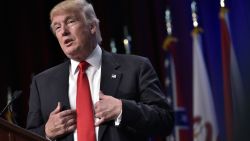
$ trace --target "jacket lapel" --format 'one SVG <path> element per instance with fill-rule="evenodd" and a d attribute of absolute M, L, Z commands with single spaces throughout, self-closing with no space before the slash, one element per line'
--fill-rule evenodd
<path fill-rule="evenodd" d="M 55 75 L 55 79 L 53 80 L 57 82 L 53 83 L 56 85 L 54 87 L 56 99 L 58 99 L 58 102 L 61 102 L 62 106 L 62 110 L 70 109 L 69 98 L 68 99 L 69 78 L 69 70 L 70 62 L 69 60 L 62 64 L 62 65 L 61 69 Z M 72 141 L 73 141 L 73 133 L 67 135 L 61 138 L 63 138 L 63 140 Z"/>
<path fill-rule="evenodd" d="M 102 92 L 106 95 L 109 95 L 115 97 L 117 89 L 118 86 L 122 75 L 120 71 L 116 70 L 119 68 L 119 65 L 113 57 L 111 53 L 109 53 L 103 50 L 102 53 L 102 60 L 101 77 L 101 81 L 100 88 Z M 105 125 L 101 125 L 99 128 L 98 140 L 100 141 L 101 140 L 105 130 L 107 128 L 107 124 L 103 124 Z"/>
<path fill-rule="evenodd" d="M 61 70 L 54 76 L 58 77 L 54 80 L 58 81 L 54 83 L 55 85 L 55 90 L 56 90 L 58 91 L 54 93 L 56 94 L 58 101 L 60 101 L 61 102 L 63 110 L 68 109 L 70 109 L 70 107 L 68 95 L 68 91 L 69 85 L 68 86 L 69 78 L 69 69 L 70 61 L 68 61 L 64 63 Z"/>

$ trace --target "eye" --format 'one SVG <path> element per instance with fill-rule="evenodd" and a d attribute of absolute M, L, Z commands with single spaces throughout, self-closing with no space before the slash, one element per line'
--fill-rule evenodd
<path fill-rule="evenodd" d="M 58 24 L 57 24 L 53 26 L 53 30 L 56 31 L 57 31 L 62 27 Z"/>
<path fill-rule="evenodd" d="M 67 22 L 67 24 L 71 24 L 76 22 L 76 20 L 72 19 L 68 19 Z"/>

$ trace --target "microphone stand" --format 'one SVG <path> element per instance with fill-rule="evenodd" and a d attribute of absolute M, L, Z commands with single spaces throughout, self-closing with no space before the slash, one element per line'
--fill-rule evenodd
<path fill-rule="evenodd" d="M 10 107 L 11 104 L 21 95 L 22 91 L 15 91 L 12 98 L 10 102 L 8 102 L 8 103 L 0 113 L 0 117 L 2 117 L 2 116 L 6 111 L 6 109 Z"/>

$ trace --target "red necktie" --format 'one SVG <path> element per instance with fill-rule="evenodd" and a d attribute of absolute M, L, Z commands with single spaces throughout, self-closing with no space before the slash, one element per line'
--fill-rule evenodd
<path fill-rule="evenodd" d="M 77 81 L 77 96 L 76 101 L 77 121 L 77 135 L 78 141 L 95 141 L 95 131 L 94 120 L 93 107 L 90 90 L 88 79 L 86 74 L 85 71 L 89 65 L 87 62 L 83 61 L 78 65 L 79 71 Z"/>

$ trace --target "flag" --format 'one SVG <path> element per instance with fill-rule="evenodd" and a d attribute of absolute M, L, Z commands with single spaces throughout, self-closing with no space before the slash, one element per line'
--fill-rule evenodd
<path fill-rule="evenodd" d="M 202 48 L 202 41 L 200 33 L 201 33 L 201 29 L 197 27 L 195 27 L 192 33 L 193 41 L 193 135 L 194 141 L 216 141 L 218 137 L 219 133 L 214 106 L 213 98 L 209 78 L 206 67 L 203 55 Z"/>
<path fill-rule="evenodd" d="M 176 72 L 176 66 L 175 68 L 176 60 L 176 50 L 175 45 L 176 47 L 177 40 L 176 38 L 170 35 L 169 34 L 164 41 L 163 45 L 163 49 L 166 50 L 166 53 L 164 65 L 166 74 L 165 80 L 166 94 L 174 111 L 175 115 L 175 125 L 173 133 L 165 140 L 172 141 L 188 141 L 188 130 L 189 132 L 188 121 L 187 110 L 185 104 L 183 95 L 180 94 L 179 89 L 180 91 L 179 77 Z"/>
<path fill-rule="evenodd" d="M 238 124 L 242 121 L 248 121 L 245 118 L 244 114 L 245 105 L 246 105 L 244 97 L 242 95 L 244 92 L 241 76 L 237 59 L 235 53 L 231 38 L 229 22 L 228 17 L 228 9 L 225 7 L 221 7 L 220 12 L 220 19 L 221 41 L 222 57 L 223 79 L 223 85 L 225 117 L 226 133 L 227 141 L 232 141 L 233 139 L 233 135 L 234 131 L 239 132 L 241 124 Z"/>

